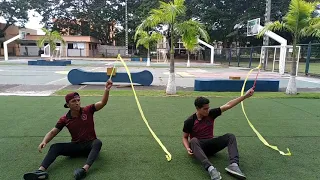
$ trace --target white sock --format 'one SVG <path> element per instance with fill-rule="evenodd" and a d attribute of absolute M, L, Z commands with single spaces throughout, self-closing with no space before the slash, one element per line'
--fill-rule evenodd
<path fill-rule="evenodd" d="M 211 165 L 208 169 L 208 173 L 209 172 L 214 169 L 216 169 L 212 166 Z"/>

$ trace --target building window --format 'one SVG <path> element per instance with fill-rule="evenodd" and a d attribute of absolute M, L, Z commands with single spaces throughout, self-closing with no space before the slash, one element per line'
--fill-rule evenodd
<path fill-rule="evenodd" d="M 68 49 L 73 49 L 73 43 L 68 43 Z"/>

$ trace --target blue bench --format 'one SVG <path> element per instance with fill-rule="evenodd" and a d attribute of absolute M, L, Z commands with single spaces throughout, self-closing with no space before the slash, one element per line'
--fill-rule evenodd
<path fill-rule="evenodd" d="M 45 60 L 30 60 L 29 62 L 28 60 L 28 65 L 43 66 L 64 66 L 71 65 L 71 61 L 69 60 L 55 60 L 51 61 Z"/>
<path fill-rule="evenodd" d="M 195 79 L 194 88 L 195 91 L 204 91 L 225 92 L 240 92 L 242 88 L 244 81 L 245 80 L 239 80 L 219 79 Z M 278 92 L 279 90 L 279 80 L 271 79 L 259 79 L 261 80 L 257 80 L 256 85 L 255 91 L 268 92 Z M 253 86 L 254 82 L 254 80 L 247 80 L 245 88 L 245 90 L 247 90 Z"/>
<path fill-rule="evenodd" d="M 72 69 L 68 74 L 68 78 L 69 82 L 73 85 L 78 85 L 90 82 L 106 82 L 109 78 L 111 76 L 107 75 L 107 72 L 89 72 L 79 69 Z M 131 76 L 132 80 L 133 83 L 138 84 L 145 86 L 149 86 L 152 84 L 153 80 L 153 76 L 151 72 L 146 70 L 139 72 L 131 72 Z M 111 80 L 114 82 L 126 83 L 130 83 L 129 75 L 125 72 L 118 73 L 118 72 L 114 75 L 113 75 Z"/>
<path fill-rule="evenodd" d="M 147 60 L 147 58 L 133 57 L 132 56 L 131 61 L 136 61 L 141 62 L 139 61 L 146 62 Z M 151 57 L 150 60 L 151 62 Z"/>

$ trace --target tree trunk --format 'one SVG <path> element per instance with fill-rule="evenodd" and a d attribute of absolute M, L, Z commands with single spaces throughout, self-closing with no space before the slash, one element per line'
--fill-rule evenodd
<path fill-rule="evenodd" d="M 148 47 L 147 58 L 147 66 L 150 66 L 150 47 Z"/>
<path fill-rule="evenodd" d="M 187 67 L 190 67 L 190 51 L 187 51 L 188 55 Z"/>
<path fill-rule="evenodd" d="M 176 85 L 175 80 L 174 63 L 174 37 L 173 39 L 174 35 L 173 31 L 174 29 L 172 24 L 170 30 L 171 31 L 171 35 L 170 40 L 171 38 L 170 57 L 170 71 L 169 75 L 168 82 L 166 90 L 166 93 L 170 95 L 175 94 L 176 94 Z"/>
<path fill-rule="evenodd" d="M 296 61 L 297 49 L 296 45 L 297 43 L 297 36 L 294 36 L 293 41 L 293 52 L 292 63 L 290 77 L 286 90 L 286 94 L 291 95 L 295 95 L 297 94 L 296 79 L 296 75 L 297 65 L 296 67 L 297 59 Z"/>
<path fill-rule="evenodd" d="M 53 61 L 54 51 L 52 48 L 54 47 L 51 47 L 51 44 L 49 49 L 50 53 L 50 61 Z"/>

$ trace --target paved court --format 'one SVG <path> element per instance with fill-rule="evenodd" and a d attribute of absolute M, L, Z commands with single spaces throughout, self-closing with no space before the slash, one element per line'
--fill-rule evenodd
<path fill-rule="evenodd" d="M 0 95 L 14 95 L 47 96 L 61 89 L 71 89 L 75 90 L 80 89 L 102 89 L 104 83 L 89 83 L 85 85 L 78 85 L 74 86 L 70 84 L 67 78 L 67 74 L 71 69 L 78 68 L 88 71 L 95 72 L 106 72 L 106 68 L 114 64 L 114 61 L 72 60 L 72 66 L 63 67 L 55 66 L 27 66 L 27 60 L 21 59 L 20 60 L 0 61 Z M 247 75 L 249 69 L 229 68 L 223 68 L 217 65 L 213 65 L 201 63 L 192 63 L 190 68 L 186 68 L 186 63 L 176 62 L 176 84 L 178 90 L 193 90 L 194 82 L 195 78 L 222 78 L 227 79 L 231 76 L 240 76 L 243 80 Z M 131 72 L 141 71 L 147 69 L 152 72 L 154 79 L 152 86 L 146 87 L 140 86 L 136 86 L 135 89 L 156 89 L 165 90 L 169 72 L 169 64 L 160 63 L 156 64 L 152 63 L 152 67 L 146 67 L 145 63 L 137 62 L 126 62 Z M 297 77 L 297 85 L 299 90 L 310 91 L 320 91 L 320 79 L 302 77 Z M 261 72 L 258 78 L 261 79 L 280 79 L 280 88 L 283 91 L 287 85 L 289 77 L 287 74 L 282 76 L 277 73 L 267 72 Z M 130 89 L 130 86 L 125 87 L 121 84 L 115 83 L 115 89 L 119 90 L 124 89 Z M 251 79 L 255 79 L 257 71 L 254 71 L 249 77 Z M 117 72 L 125 72 L 125 68 L 121 67 L 117 67 Z"/>

